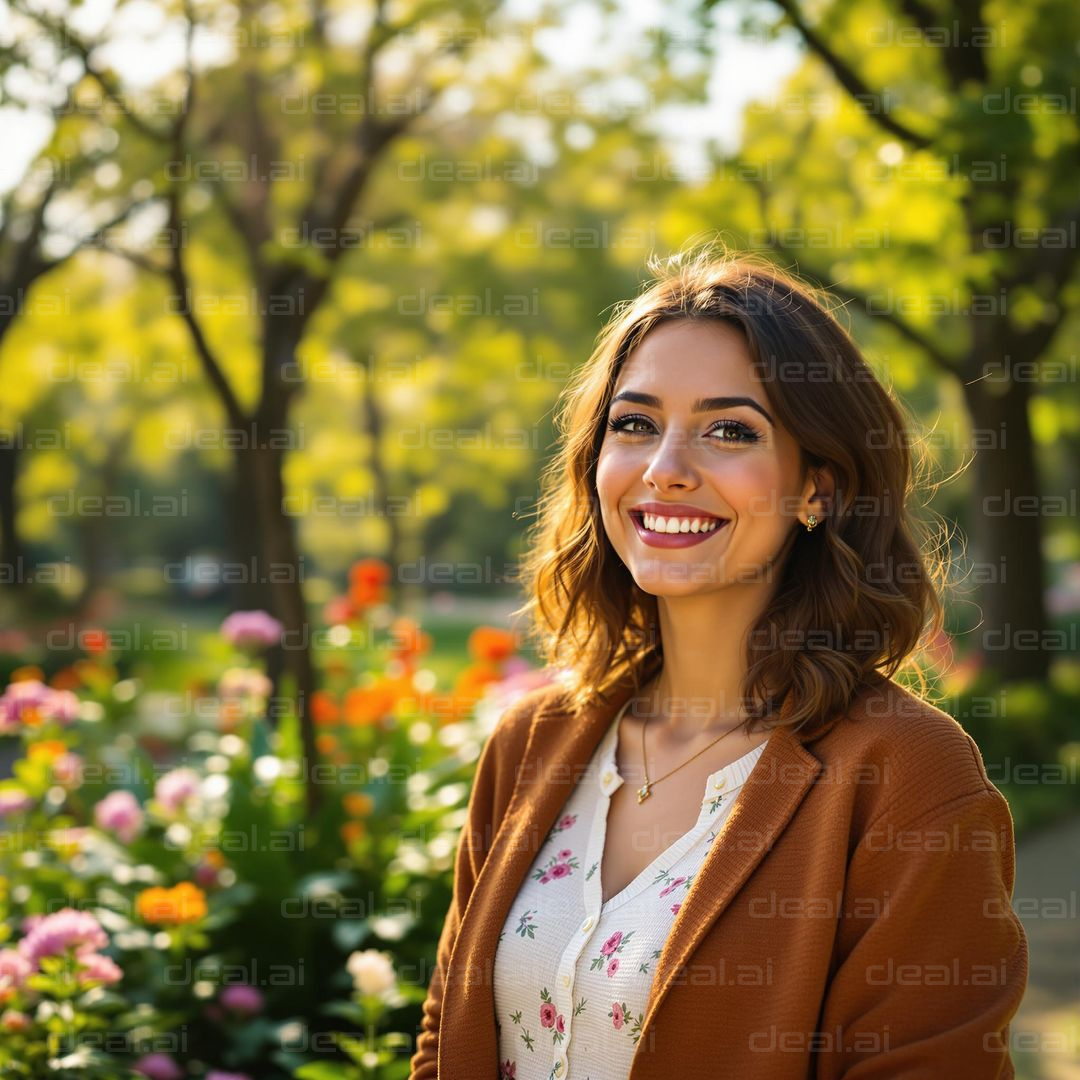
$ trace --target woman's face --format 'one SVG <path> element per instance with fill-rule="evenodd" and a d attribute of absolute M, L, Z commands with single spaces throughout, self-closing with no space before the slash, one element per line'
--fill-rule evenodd
<path fill-rule="evenodd" d="M 629 354 L 616 382 L 597 465 L 597 490 L 603 523 L 611 544 L 640 587 L 649 594 L 675 596 L 710 591 L 733 584 L 773 581 L 779 567 L 768 570 L 792 532 L 813 509 L 821 519 L 822 506 L 805 502 L 815 491 L 813 473 L 801 476 L 798 444 L 777 422 L 740 331 L 723 323 L 681 319 L 660 324 Z"/>

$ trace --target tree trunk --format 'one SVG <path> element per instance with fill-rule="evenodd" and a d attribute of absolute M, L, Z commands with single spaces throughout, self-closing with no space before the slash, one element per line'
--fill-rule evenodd
<path fill-rule="evenodd" d="M 382 412 L 376 394 L 376 381 L 374 377 L 374 357 L 368 361 L 367 373 L 368 377 L 363 396 L 364 417 L 371 440 L 370 466 L 374 480 L 373 503 L 376 513 L 382 513 L 388 527 L 389 547 L 386 560 L 392 568 L 391 585 L 394 600 L 400 599 L 397 566 L 402 554 L 402 532 L 399 515 L 394 512 L 390 500 L 391 495 L 388 474 L 382 454 L 382 438 L 384 427 Z"/>
<path fill-rule="evenodd" d="M 27 568 L 25 564 L 25 553 L 17 527 L 17 510 L 16 489 L 19 455 L 18 437 L 17 432 L 12 435 L 11 443 L 0 445 L 0 565 L 3 569 L 3 578 L 18 595 L 25 592 Z"/>
<path fill-rule="evenodd" d="M 297 710 L 304 754 L 308 813 L 315 814 L 321 802 L 321 791 L 312 778 L 312 771 L 318 760 L 310 699 L 316 687 L 315 673 L 294 521 L 285 511 L 283 474 L 284 450 L 262 445 L 254 455 L 260 522 L 262 529 L 263 547 L 269 566 L 294 568 L 291 574 L 279 573 L 271 588 L 274 612 L 284 625 L 283 646 L 285 667 L 295 678 L 297 697 Z"/>
<path fill-rule="evenodd" d="M 228 541 L 228 599 L 231 610 L 270 610 L 273 604 L 271 582 L 273 574 L 262 546 L 254 457 L 254 448 L 240 448 L 234 453 L 231 476 L 226 482 L 226 497 L 224 501 Z"/>
<path fill-rule="evenodd" d="M 973 573 L 981 609 L 978 639 L 985 659 L 1006 680 L 1046 680 L 1054 648 L 1046 611 L 1042 542 L 1042 514 L 1046 511 L 1041 497 L 1029 416 L 1030 382 L 1007 377 L 1011 364 L 1036 358 L 1005 354 L 1005 363 L 988 378 L 983 376 L 987 356 L 998 355 L 1009 343 L 999 341 L 987 352 L 975 333 L 976 352 L 970 359 L 962 386 L 973 424 L 973 463 L 972 547 L 976 564 Z"/>

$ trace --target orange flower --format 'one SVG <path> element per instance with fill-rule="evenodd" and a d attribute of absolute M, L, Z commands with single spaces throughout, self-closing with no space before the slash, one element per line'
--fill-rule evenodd
<path fill-rule="evenodd" d="M 221 729 L 226 733 L 234 732 L 243 716 L 244 711 L 242 702 L 237 699 L 226 699 L 221 701 L 219 708 L 219 721 Z"/>
<path fill-rule="evenodd" d="M 67 751 L 67 745 L 59 740 L 41 740 L 28 746 L 28 759 L 32 761 L 42 757 L 47 761 L 51 761 Z"/>
<path fill-rule="evenodd" d="M 432 638 L 427 632 L 423 631 L 419 624 L 411 618 L 402 616 L 394 620 L 390 627 L 390 632 L 395 643 L 393 650 L 393 656 L 406 662 L 429 651 L 432 644 Z"/>
<path fill-rule="evenodd" d="M 24 665 L 14 669 L 11 674 L 8 682 L 31 681 L 36 681 L 43 682 L 45 677 L 41 668 L 36 665 Z"/>
<path fill-rule="evenodd" d="M 316 748 L 320 754 L 328 755 L 338 748 L 338 740 L 332 735 L 323 733 L 316 737 Z"/>
<path fill-rule="evenodd" d="M 477 660 L 497 663 L 506 660 L 516 652 L 517 642 L 514 632 L 495 627 L 481 626 L 474 629 L 468 638 L 468 647 L 470 655 Z"/>
<path fill-rule="evenodd" d="M 189 882 L 183 882 L 171 888 L 152 887 L 142 891 L 137 898 L 137 910 L 143 921 L 159 924 L 178 924 L 194 922 L 206 916 L 207 908 L 204 892 L 197 886 Z"/>
<path fill-rule="evenodd" d="M 342 802 L 346 812 L 353 817 L 359 817 L 367 815 L 373 809 L 374 801 L 369 794 L 361 792 L 349 792 L 343 797 Z"/>
<path fill-rule="evenodd" d="M 210 849 L 205 852 L 203 857 L 205 862 L 217 869 L 223 869 L 227 864 L 227 860 L 223 854 L 217 849 Z"/>
<path fill-rule="evenodd" d="M 73 667 L 69 666 L 62 669 L 55 674 L 50 681 L 50 685 L 55 689 L 62 690 L 75 690 L 83 684 L 77 670 Z"/>
<path fill-rule="evenodd" d="M 87 653 L 98 653 L 107 651 L 109 647 L 108 633 L 104 629 L 96 628 L 87 628 L 80 633 L 79 637 L 82 645 Z"/>
<path fill-rule="evenodd" d="M 347 723 L 354 726 L 360 726 L 376 723 L 392 710 L 399 696 L 399 686 L 392 680 L 382 677 L 369 686 L 352 688 L 345 696 L 344 709 L 344 716 Z"/>
<path fill-rule="evenodd" d="M 391 578 L 391 568 L 384 560 L 372 558 L 356 561 L 349 570 L 349 582 L 348 599 L 354 608 L 359 609 L 381 602 L 385 599 L 386 586 Z"/>
<path fill-rule="evenodd" d="M 351 602 L 347 596 L 339 596 L 333 598 L 324 605 L 323 612 L 323 619 L 328 625 L 349 623 L 356 615 Z"/>
<path fill-rule="evenodd" d="M 311 699 L 311 712 L 313 720 L 316 725 L 333 725 L 340 719 L 340 710 L 338 705 L 330 694 L 326 691 L 319 690 L 313 693 Z"/>
<path fill-rule="evenodd" d="M 347 846 L 360 839 L 365 834 L 365 827 L 362 822 L 351 820 L 342 825 L 340 829 L 340 833 Z"/>

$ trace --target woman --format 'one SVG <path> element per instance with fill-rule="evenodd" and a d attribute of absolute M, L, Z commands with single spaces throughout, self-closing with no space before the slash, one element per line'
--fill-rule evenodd
<path fill-rule="evenodd" d="M 453 900 L 438 947 L 411 1076 L 444 1080 L 651 1080 L 662 1076 L 766 1078 L 1012 1077 L 1007 1031 L 1027 980 L 1027 941 L 1010 904 L 1014 871 L 1013 825 L 1006 801 L 989 780 L 976 744 L 953 719 L 893 679 L 942 622 L 942 605 L 910 504 L 912 481 L 904 414 L 813 289 L 762 261 L 705 250 L 657 264 L 652 286 L 616 311 L 592 355 L 565 391 L 559 452 L 545 473 L 541 512 L 526 565 L 530 610 L 548 659 L 565 677 L 524 695 L 504 714 L 482 752 L 456 861 Z"/>

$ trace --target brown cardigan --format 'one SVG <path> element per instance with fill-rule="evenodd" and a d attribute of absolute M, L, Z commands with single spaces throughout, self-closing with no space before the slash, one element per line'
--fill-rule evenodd
<path fill-rule="evenodd" d="M 659 958 L 629 1080 L 748 1078 L 756 1080 L 877 1080 L 881 1078 L 979 1080 L 1014 1077 L 1007 1032 L 1028 980 L 1027 939 L 1011 904 L 1014 876 L 1014 838 L 1008 803 L 988 778 L 977 745 L 956 721 L 890 680 L 879 678 L 842 717 L 798 733 L 776 727 L 684 902 Z M 536 853 L 614 716 L 633 690 L 625 680 L 606 702 L 573 719 L 557 683 L 528 692 L 504 713 L 481 754 L 457 853 L 453 896 L 440 939 L 410 1073 L 411 1080 L 498 1080 L 492 970 L 498 935 Z"/>

